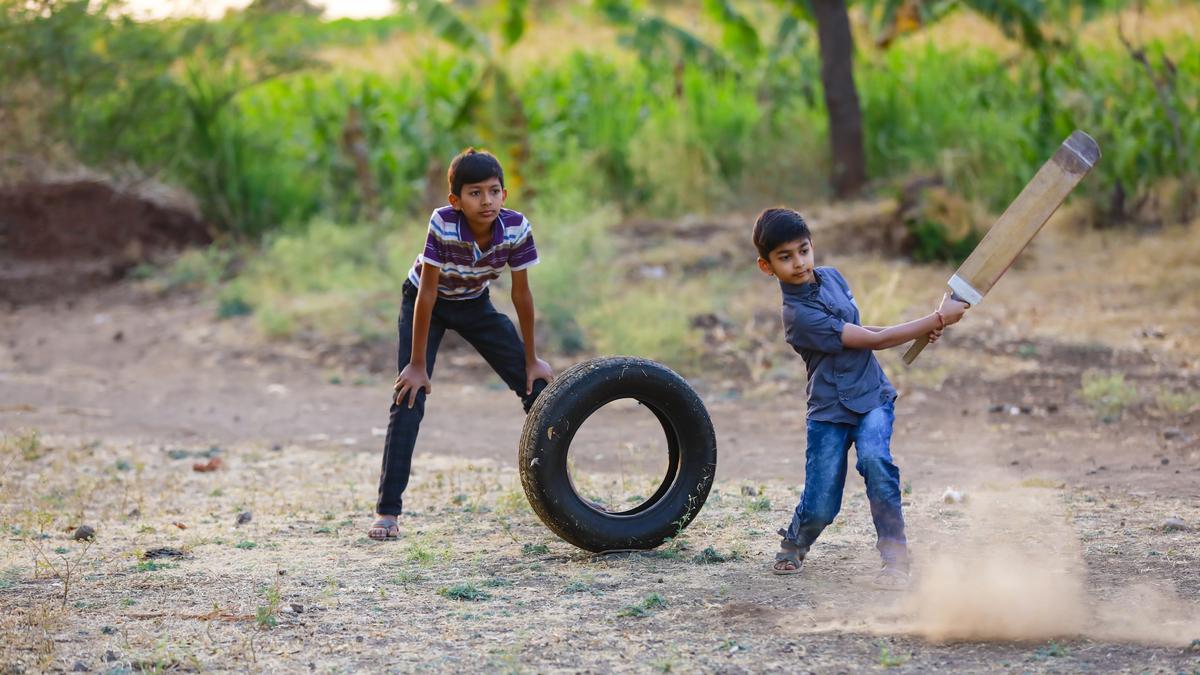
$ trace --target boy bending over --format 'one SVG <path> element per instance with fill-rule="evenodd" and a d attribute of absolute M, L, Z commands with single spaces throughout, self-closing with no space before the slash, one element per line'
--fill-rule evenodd
<path fill-rule="evenodd" d="M 502 166 L 492 154 L 469 148 L 454 158 L 448 172 L 449 204 L 432 213 L 425 245 L 403 286 L 403 300 L 399 323 L 398 371 L 384 449 L 375 519 L 367 535 L 380 541 L 399 537 L 398 515 L 402 513 L 402 496 L 409 479 L 410 465 L 440 343 L 447 328 L 459 332 L 484 358 L 492 368 L 521 399 L 526 413 L 554 373 L 548 364 L 537 356 L 534 338 L 534 306 L 526 270 L 539 261 L 528 220 L 520 213 L 502 207 L 507 196 Z M 507 266 L 511 270 L 512 300 L 522 329 L 519 336 L 510 319 L 490 303 L 488 285 Z"/>

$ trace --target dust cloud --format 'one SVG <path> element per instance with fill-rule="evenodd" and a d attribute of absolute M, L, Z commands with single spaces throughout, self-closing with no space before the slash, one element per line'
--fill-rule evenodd
<path fill-rule="evenodd" d="M 975 489 L 953 523 L 932 524 L 942 534 L 924 550 L 913 589 L 898 605 L 902 625 L 889 627 L 937 642 L 969 640 L 1038 641 L 1078 637 L 1184 646 L 1200 634 L 1200 614 L 1195 606 L 1180 600 L 1172 589 L 1143 583 L 1120 585 L 1116 589 L 1089 579 L 1078 538 L 1058 490 L 1011 483 L 1009 487 Z"/>

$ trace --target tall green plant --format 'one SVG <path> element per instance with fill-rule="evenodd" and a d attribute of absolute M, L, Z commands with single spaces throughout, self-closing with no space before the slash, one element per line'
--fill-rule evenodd
<path fill-rule="evenodd" d="M 183 60 L 183 98 L 190 124 L 186 128 L 188 151 L 183 173 L 186 183 L 198 194 L 208 216 L 224 231 L 256 237 L 287 222 L 308 217 L 315 211 L 315 198 L 300 186 L 279 181 L 276 164 L 282 160 L 281 153 L 250 132 L 234 103 L 243 93 L 284 76 L 316 65 L 305 49 L 282 35 L 259 42 L 263 51 L 247 53 L 240 47 L 248 34 L 258 34 L 261 15 L 249 11 L 226 22 L 198 25 L 196 49 Z"/>
<path fill-rule="evenodd" d="M 413 5 L 418 16 L 433 33 L 456 48 L 464 59 L 478 59 L 483 65 L 478 77 L 472 82 L 458 85 L 465 93 L 460 107 L 454 117 L 454 126 L 459 127 L 470 124 L 481 134 L 481 140 L 506 156 L 508 180 L 513 186 L 520 187 L 524 181 L 524 166 L 530 156 L 528 137 L 528 118 L 508 62 L 504 57 L 508 50 L 520 40 L 525 30 L 526 0 L 503 0 L 504 20 L 501 25 L 500 48 L 494 47 L 491 37 L 478 31 L 447 4 L 437 0 L 414 0 Z"/>
<path fill-rule="evenodd" d="M 124 4 L 116 0 L 38 0 L 0 3 L 0 118 L 9 151 L 45 156 L 47 147 L 63 147 L 65 161 L 81 160 L 95 165 L 134 162 L 154 168 L 170 163 L 173 141 L 182 110 L 178 104 L 178 85 L 168 71 L 176 57 L 189 48 L 185 34 L 133 21 L 125 12 Z"/>
<path fill-rule="evenodd" d="M 709 43 L 698 35 L 681 27 L 661 16 L 639 10 L 628 0 L 596 0 L 595 7 L 607 20 L 623 29 L 620 39 L 622 43 L 636 51 L 644 63 L 664 65 L 679 73 L 687 63 L 700 64 L 709 71 L 720 72 L 729 68 L 729 61 L 721 49 Z M 729 21 L 735 44 L 745 49 L 758 39 L 752 28 L 730 4 L 725 4 L 709 10 L 711 14 Z M 677 82 L 676 93 L 681 93 Z"/>
<path fill-rule="evenodd" d="M 849 197 L 858 192 L 866 182 L 860 107 L 852 69 L 853 40 L 845 0 L 779 0 L 785 11 L 776 36 L 777 47 L 769 50 L 768 66 L 779 65 L 779 54 L 794 45 L 799 21 L 810 21 L 817 26 L 820 48 L 822 92 L 828 114 L 831 166 L 830 180 L 838 196 Z M 733 56 L 659 16 L 638 11 L 630 0 L 596 0 L 595 7 L 611 22 L 625 29 L 623 41 L 636 50 L 644 61 L 667 58 L 675 62 L 675 96 L 683 95 L 681 77 L 685 63 L 700 63 L 717 73 L 727 70 L 732 62 L 741 62 L 743 72 L 747 59 L 758 54 L 761 41 L 755 27 L 730 0 L 708 0 L 705 13 L 723 29 L 725 43 Z"/>

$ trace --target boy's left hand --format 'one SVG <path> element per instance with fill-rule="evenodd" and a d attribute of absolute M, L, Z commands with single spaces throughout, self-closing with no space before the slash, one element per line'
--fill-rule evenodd
<path fill-rule="evenodd" d="M 944 329 L 935 329 L 929 333 L 927 337 L 930 344 L 934 343 L 940 338 L 942 334 Z"/>
<path fill-rule="evenodd" d="M 531 394 L 533 389 L 533 383 L 538 379 L 544 380 L 548 383 L 553 379 L 554 375 L 552 368 L 547 362 L 539 358 L 535 358 L 535 360 L 526 364 L 526 372 L 527 376 L 526 380 L 526 395 Z"/>

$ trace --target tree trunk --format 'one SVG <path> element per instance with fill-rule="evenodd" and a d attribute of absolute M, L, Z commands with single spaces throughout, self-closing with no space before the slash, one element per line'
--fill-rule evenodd
<path fill-rule="evenodd" d="M 832 159 L 832 184 L 838 198 L 854 196 L 866 182 L 865 159 L 863 144 L 861 112 L 853 72 L 853 39 L 845 0 L 812 0 L 811 6 L 816 20 L 820 46 L 821 74 L 829 123 Z"/>

